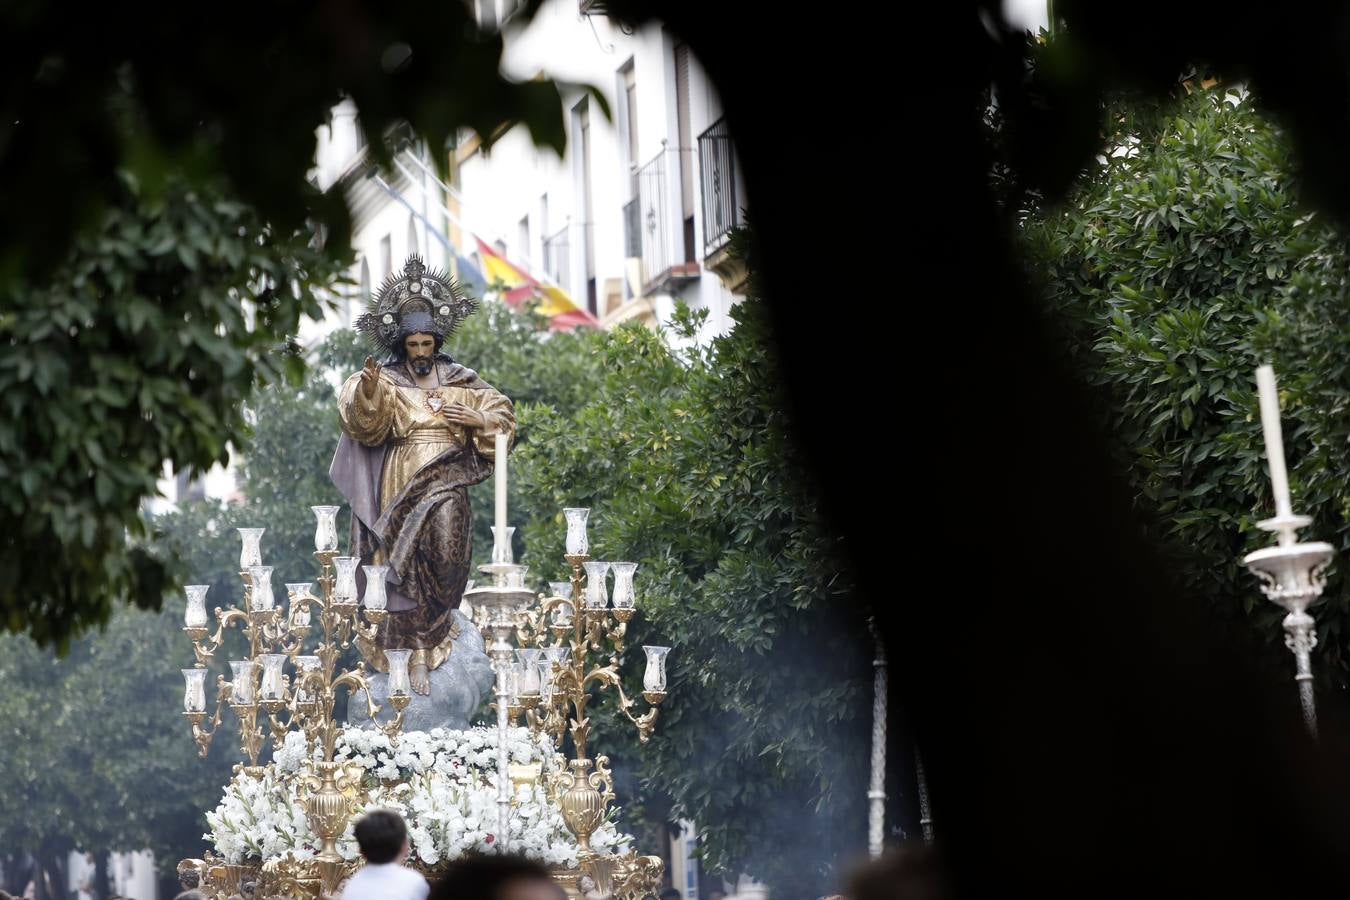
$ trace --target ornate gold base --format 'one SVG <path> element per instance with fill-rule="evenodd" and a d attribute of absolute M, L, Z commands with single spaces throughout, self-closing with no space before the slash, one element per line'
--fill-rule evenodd
<path fill-rule="evenodd" d="M 323 878 L 326 873 L 336 883 L 349 876 L 358 868 L 359 863 L 337 863 L 335 872 L 324 872 L 325 864 L 316 858 L 296 859 L 288 855 L 268 860 L 264 863 L 228 864 L 208 853 L 204 860 L 183 860 L 179 865 L 180 876 L 185 868 L 196 868 L 201 875 L 199 889 L 210 900 L 227 900 L 230 896 L 243 894 L 243 886 L 252 883 L 254 900 L 280 900 L 284 898 L 318 898 L 321 894 Z"/>
<path fill-rule="evenodd" d="M 228 864 L 208 853 L 203 860 L 183 860 L 179 865 L 180 874 L 185 868 L 197 869 L 201 875 L 199 888 L 209 900 L 227 900 L 230 896 L 243 893 L 244 886 L 252 882 L 254 900 L 281 900 L 285 898 L 319 898 L 324 874 L 338 882 L 354 873 L 360 867 L 360 862 L 340 863 L 338 872 L 322 872 L 323 863 L 314 858 L 298 860 L 287 855 L 269 860 L 264 863 Z M 617 900 L 637 900 L 660 891 L 664 862 L 656 856 L 640 856 L 630 853 L 625 855 L 592 855 L 584 859 L 577 868 L 556 868 L 552 870 L 554 879 L 572 899 L 582 900 L 587 892 L 580 885 L 584 877 L 590 879 L 596 890 Z M 410 865 L 433 883 L 444 873 L 447 864 L 443 862 L 432 867 L 415 862 Z"/>
<path fill-rule="evenodd" d="M 626 855 L 597 855 L 582 860 L 577 869 L 554 870 L 554 878 L 567 893 L 569 898 L 584 899 L 587 893 L 582 884 L 583 876 L 590 878 L 596 892 L 620 900 L 640 900 L 649 895 L 655 895 L 660 891 L 664 864 L 658 856 L 637 856 L 631 853 Z"/>

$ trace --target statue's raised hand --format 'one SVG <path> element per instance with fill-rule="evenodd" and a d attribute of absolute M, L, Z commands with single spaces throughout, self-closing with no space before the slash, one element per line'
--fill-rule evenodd
<path fill-rule="evenodd" d="M 367 399 L 373 398 L 379 379 L 380 367 L 373 357 L 367 356 L 361 374 L 361 391 Z"/>

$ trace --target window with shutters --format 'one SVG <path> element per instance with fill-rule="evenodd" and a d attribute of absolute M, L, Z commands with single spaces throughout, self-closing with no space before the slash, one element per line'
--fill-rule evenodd
<path fill-rule="evenodd" d="M 637 94 L 634 61 L 630 59 L 621 72 L 623 91 L 623 114 L 621 124 L 623 131 L 623 147 L 626 152 L 625 167 L 629 173 L 629 197 L 637 197 L 637 177 L 636 172 L 639 155 Z"/>
<path fill-rule="evenodd" d="M 585 98 L 574 108 L 580 138 L 581 164 L 579 193 L 581 198 L 583 256 L 588 308 L 592 314 L 597 313 L 597 302 L 593 224 L 592 136 L 590 126 L 589 101 Z"/>
<path fill-rule="evenodd" d="M 694 149 L 690 121 L 690 52 L 687 44 L 679 43 L 675 47 L 677 121 L 677 153 L 679 168 L 683 254 L 682 259 L 687 262 L 694 261 L 696 257 L 694 242 L 694 210 L 693 153 Z"/>

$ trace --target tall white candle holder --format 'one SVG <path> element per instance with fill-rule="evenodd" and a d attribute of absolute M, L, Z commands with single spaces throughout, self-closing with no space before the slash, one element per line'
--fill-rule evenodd
<path fill-rule="evenodd" d="M 498 819 L 497 827 L 503 850 L 508 850 L 510 843 L 509 824 L 511 789 L 508 773 L 508 752 L 506 736 L 508 732 L 508 709 L 510 704 L 509 671 L 513 655 L 511 640 L 516 630 L 518 617 L 534 599 L 533 592 L 522 587 L 508 585 L 518 579 L 511 577 L 525 567 L 504 563 L 490 563 L 479 568 L 493 577 L 493 585 L 476 586 L 464 595 L 476 609 L 484 610 L 484 626 L 493 638 L 486 648 L 492 662 L 496 677 L 495 688 L 498 736 L 497 755 Z"/>

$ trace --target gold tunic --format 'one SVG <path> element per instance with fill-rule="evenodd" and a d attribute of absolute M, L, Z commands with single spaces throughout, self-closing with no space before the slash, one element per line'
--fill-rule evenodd
<path fill-rule="evenodd" d="M 472 389 L 456 386 L 443 386 L 426 389 L 394 383 L 383 371 L 370 399 L 361 394 L 361 372 L 349 377 L 340 391 L 339 408 L 343 430 L 358 442 L 371 447 L 387 446 L 380 478 L 379 510 L 382 514 L 399 495 L 412 476 L 428 463 L 446 451 L 472 442 L 477 451 L 489 460 L 495 458 L 495 435 L 502 430 L 513 438 L 515 422 L 512 404 L 506 396 L 492 388 Z M 484 429 L 470 428 L 448 421 L 443 410 L 456 402 L 482 413 L 487 423 Z M 449 657 L 457 627 L 441 645 L 426 651 L 427 669 L 435 669 Z M 373 669 L 387 670 L 382 650 L 361 641 L 363 654 Z M 371 563 L 386 563 L 385 551 L 378 549 Z"/>
<path fill-rule="evenodd" d="M 339 405 L 343 429 L 356 440 L 368 446 L 388 445 L 381 476 L 380 507 L 382 513 L 411 477 L 424 465 L 451 447 L 467 445 L 471 440 L 479 452 L 490 460 L 495 456 L 495 434 L 501 430 L 513 434 L 515 423 L 510 400 L 494 389 L 471 390 L 461 387 L 442 387 L 427 389 L 397 385 L 382 374 L 371 401 L 360 396 L 360 373 L 356 373 L 343 385 Z M 460 403 L 482 413 L 488 422 L 485 429 L 467 428 L 448 421 L 441 410 L 455 403 Z"/>

